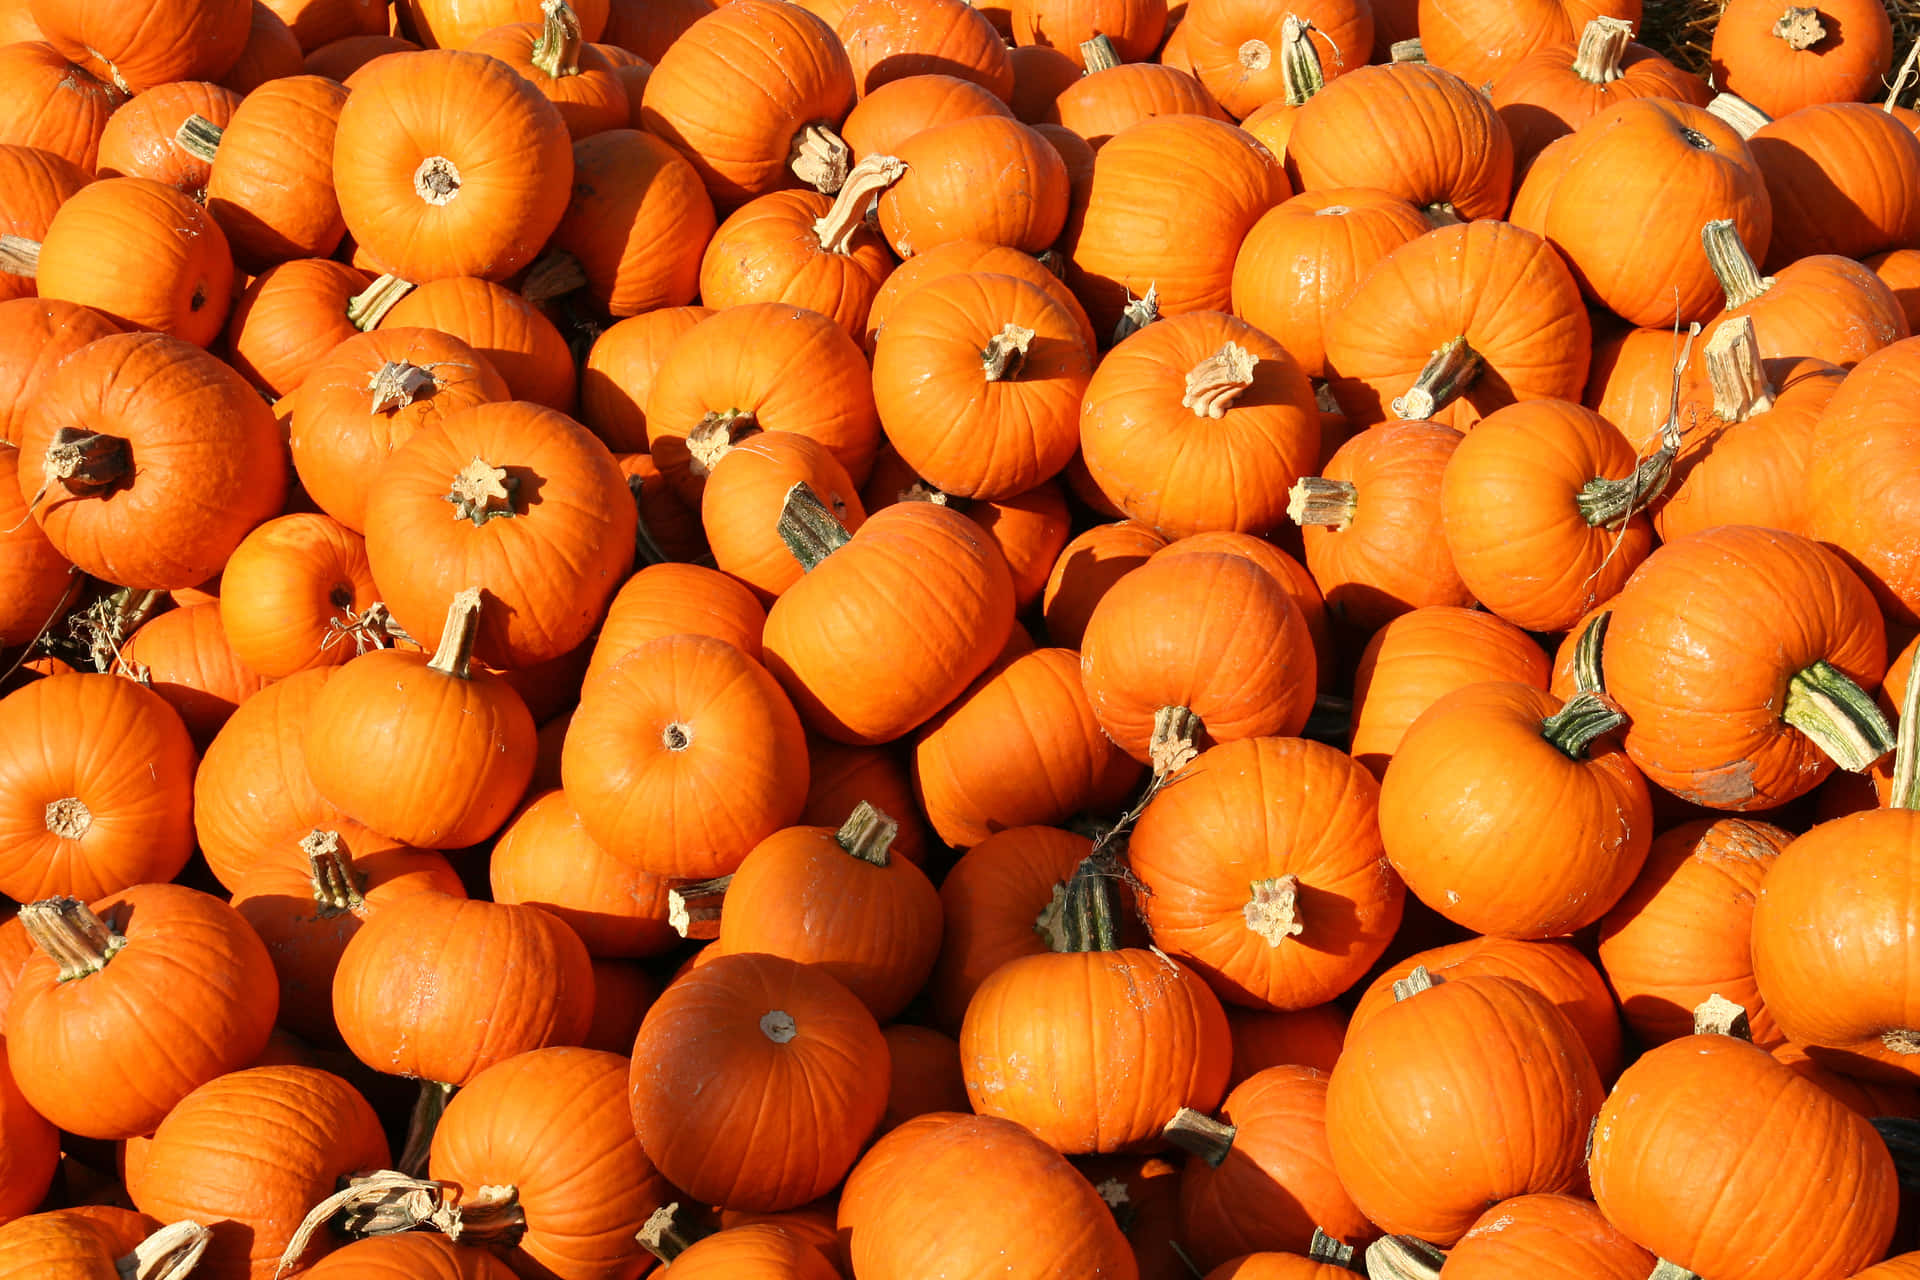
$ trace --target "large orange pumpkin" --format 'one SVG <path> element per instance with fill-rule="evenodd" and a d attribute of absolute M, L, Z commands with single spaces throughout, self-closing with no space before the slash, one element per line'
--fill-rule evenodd
<path fill-rule="evenodd" d="M 206 188 L 207 207 L 226 234 L 238 263 L 252 271 L 295 258 L 328 257 L 337 247 L 346 230 L 334 190 L 333 146 L 338 118 L 348 95 L 340 84 L 320 76 L 300 75 L 273 80 L 247 95 L 223 129 Z"/>
<path fill-rule="evenodd" d="M 123 4 L 112 0 L 30 0 L 34 23 L 61 54 L 125 91 L 138 92 L 173 81 L 218 79 L 239 59 L 249 37 L 252 7 L 249 0 L 212 0 L 208 3 Z"/>

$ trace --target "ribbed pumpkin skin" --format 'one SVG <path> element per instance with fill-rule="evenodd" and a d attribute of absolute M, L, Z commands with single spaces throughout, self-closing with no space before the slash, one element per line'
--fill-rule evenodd
<path fill-rule="evenodd" d="M 967 272 L 1012 276 L 1037 286 L 1075 315 L 1090 351 L 1099 345 L 1082 305 L 1065 283 L 1034 258 L 1011 247 L 979 241 L 951 241 L 919 254 L 893 268 L 874 297 L 859 339 L 870 355 L 890 313 L 911 292 L 946 275 Z"/>
<path fill-rule="evenodd" d="M 1896 1175 L 1886 1147 L 1864 1119 L 1751 1044 L 1724 1035 L 1688 1036 L 1650 1050 L 1623 1074 L 1598 1115 L 1588 1167 L 1595 1199 L 1609 1220 L 1659 1256 L 1701 1274 L 1740 1280 L 1840 1280 L 1883 1255 L 1893 1234 L 1898 1199 Z M 1751 1160 L 1757 1151 L 1793 1152 L 1793 1159 Z M 1698 1194 L 1674 1197 L 1674 1187 L 1695 1188 Z M 1760 1234 L 1741 1233 L 1735 1224 L 1751 1224 Z"/>
<path fill-rule="evenodd" d="M 40 397 L 40 391 L 65 357 L 94 341 L 123 330 L 94 309 L 74 303 L 27 296 L 9 296 L 0 303 L 0 440 L 17 444 Z M 19 492 L 20 514 L 9 517 L 1 529 L 12 531 L 24 514 L 30 492 Z M 11 178 L 6 169 L 6 148 L 0 146 L 0 191 Z M 18 492 L 17 480 L 9 476 L 8 487 Z M 0 215 L 0 231 L 4 231 L 4 217 Z M 0 280 L 19 278 L 0 275 Z"/>
<path fill-rule="evenodd" d="M 392 0 L 403 27 L 428 48 L 462 49 L 480 36 L 500 26 L 541 19 L 539 0 Z M 610 20 L 610 0 L 569 0 L 580 22 L 583 40 L 601 41 Z"/>
<path fill-rule="evenodd" d="M 146 621 L 121 646 L 122 672 L 143 673 L 148 686 L 179 712 L 197 749 L 203 750 L 240 703 L 261 690 L 266 681 L 241 662 L 226 638 L 218 602 L 204 602 L 170 610 Z"/>
<path fill-rule="evenodd" d="M 141 1172 L 131 1188 L 140 1211 L 166 1222 L 189 1218 L 211 1225 L 214 1237 L 193 1276 L 217 1280 L 271 1280 L 281 1253 L 310 1207 L 334 1191 L 340 1177 L 390 1168 L 391 1152 L 374 1110 L 350 1084 L 327 1071 L 300 1066 L 268 1066 L 232 1072 L 198 1088 L 167 1115 L 145 1147 Z M 331 1232 L 320 1231 L 304 1259 L 322 1257 L 336 1242 Z"/>
<path fill-rule="evenodd" d="M 130 1210 L 104 1206 L 84 1206 L 32 1213 L 0 1228 L 0 1280 L 104 1280 L 117 1274 L 114 1262 L 161 1226 L 148 1216 Z M 57 1159 L 57 1144 L 50 1147 Z"/>
<path fill-rule="evenodd" d="M 531 401 L 572 415 L 577 401 L 577 378 L 571 353 L 554 322 L 524 296 L 491 280 L 462 276 L 431 281 L 412 290 L 382 318 L 381 328 L 412 327 L 438 331 L 457 338 L 481 355 L 504 378 L 514 400 Z"/>
<path fill-rule="evenodd" d="M 1067 1275 L 1079 1280 L 1139 1280 L 1134 1255 L 1102 1198 L 1064 1157 L 1015 1123 L 994 1117 L 933 1113 L 908 1122 L 877 1142 L 854 1169 L 840 1200 L 839 1223 L 856 1273 L 864 1280 L 910 1280 L 943 1272 L 954 1280 L 1050 1280 Z M 1006 1241 L 1022 1239 L 1023 1247 L 1009 1252 Z"/>
<path fill-rule="evenodd" d="M 22 1094 L 11 1074 L 5 1040 L 0 1037 L 0 1258 L 15 1257 L 33 1249 L 36 1268 L 31 1274 L 44 1280 L 46 1273 L 37 1269 L 58 1265 L 46 1242 L 31 1239 L 31 1228 L 9 1228 L 9 1222 L 33 1211 L 51 1186 L 61 1160 L 61 1137 L 53 1123 L 39 1114 Z M 9 1264 L 0 1260 L 0 1279 L 27 1280 L 29 1271 L 14 1272 Z M 119 1251 L 95 1250 L 109 1266 Z"/>
<path fill-rule="evenodd" d="M 1837 551 L 1870 587 L 1889 620 L 1906 627 L 1920 623 L 1920 560 L 1910 536 L 1914 525 L 1911 488 L 1898 483 L 1920 456 L 1920 435 L 1900 408 L 1920 389 L 1920 339 L 1897 342 L 1862 361 L 1829 403 L 1815 428 L 1813 454 L 1807 477 L 1810 536 Z"/>
<path fill-rule="evenodd" d="M 411 53 L 373 64 L 356 74 L 352 95 L 339 115 L 334 150 L 334 182 L 346 226 L 358 245 L 390 271 L 416 283 L 451 277 L 505 278 L 532 260 L 565 212 L 573 170 L 573 151 L 560 110 L 504 63 L 490 57 L 441 49 Z M 447 198 L 424 196 L 417 185 L 423 166 L 437 156 L 457 173 L 457 189 Z"/>
<path fill-rule="evenodd" d="M 365 1238 L 332 1252 L 301 1274 L 315 1280 L 514 1280 L 516 1274 L 505 1262 L 484 1249 L 460 1245 L 436 1233 L 410 1233 Z"/>
<path fill-rule="evenodd" d="M 1148 891 L 1142 906 L 1157 945 L 1195 966 L 1227 1001 L 1253 1008 L 1301 1009 L 1321 1003 L 1345 990 L 1379 957 L 1399 924 L 1404 890 L 1384 859 L 1377 824 L 1378 787 L 1359 765 L 1334 749 L 1299 739 L 1263 737 L 1229 743 L 1204 752 L 1149 803 L 1130 844 L 1132 865 Z M 1286 876 L 1296 877 L 1298 933 L 1269 940 L 1252 927 L 1260 895 L 1253 887 Z"/>
<path fill-rule="evenodd" d="M 1496 80 L 1490 96 L 1514 138 L 1517 175 L 1523 176 L 1540 150 L 1618 102 L 1641 97 L 1670 98 L 1704 108 L 1712 93 L 1700 76 L 1680 69 L 1645 44 L 1628 43 L 1619 58 L 1619 76 L 1600 84 L 1576 68 L 1584 26 L 1576 25 L 1563 42 L 1542 46 L 1514 63 Z"/>
<path fill-rule="evenodd" d="M 92 306 L 124 326 L 163 333 L 205 349 L 221 334 L 231 303 L 234 268 L 226 237 L 208 211 L 175 189 L 141 177 L 98 180 L 62 203 L 42 241 L 36 284 L 39 295 Z"/>
<path fill-rule="evenodd" d="M 1591 1201 L 1568 1195 L 1545 1193 L 1516 1197 L 1489 1208 L 1447 1256 L 1448 1280 L 1504 1280 L 1521 1274 L 1539 1280 L 1646 1280 L 1656 1259 L 1605 1219 Z"/>
<path fill-rule="evenodd" d="M 719 210 L 730 211 L 755 196 L 797 184 L 787 165 L 794 136 L 808 124 L 838 125 L 854 104 L 855 88 L 852 63 L 828 23 L 796 5 L 754 0 L 742 8 L 727 4 L 695 22 L 660 58 L 645 88 L 639 118 L 647 130 L 674 145 L 694 164 Z"/>
<path fill-rule="evenodd" d="M 1068 216 L 1069 179 L 1062 156 L 1047 140 L 1022 122 L 1000 116 L 976 116 L 933 127 L 902 142 L 897 158 L 908 167 L 905 174 L 878 197 L 879 225 L 896 255 L 904 259 L 954 241 L 987 241 L 1038 254 L 1056 241 Z"/>
<path fill-rule="evenodd" d="M 1857 259 L 1882 251 L 1911 246 L 1920 236 L 1920 201 L 1914 188 L 1920 184 L 1920 138 L 1889 113 L 1865 103 L 1835 101 L 1820 104 L 1764 126 L 1748 143 L 1765 179 L 1774 215 L 1774 229 L 1766 266 L 1777 269 L 1810 254 L 1834 254 Z"/>
<path fill-rule="evenodd" d="M 615 318 L 689 303 L 700 290 L 701 247 L 714 235 L 715 220 L 711 202 L 692 167 L 668 144 L 638 130 L 609 129 L 574 143 L 574 196 L 552 239 L 553 246 L 573 253 L 585 269 L 592 293 Z"/>
<path fill-rule="evenodd" d="M 1880 97 L 1875 91 L 1894 62 L 1893 35 L 1886 7 L 1871 0 L 1826 0 L 1818 10 L 1827 37 L 1802 51 L 1772 33 L 1781 16 L 1772 0 L 1732 0 L 1714 26 L 1710 70 L 1715 84 L 1750 101 L 1777 120 L 1806 106 Z"/>
<path fill-rule="evenodd" d="M 645 412 L 646 399 L 654 375 L 672 343 L 714 312 L 703 306 L 663 308 L 619 321 L 597 338 L 582 365 L 579 398 L 580 419 L 617 454 L 646 451 L 648 446 Z"/>
<path fill-rule="evenodd" d="M 1913 1280 L 1920 1275 L 1920 1252 L 1912 1252 L 1899 1255 L 1855 1274 L 1852 1280 Z"/>
<path fill-rule="evenodd" d="M 924 129 L 977 115 L 998 115 L 1010 118 L 1015 114 L 1003 99 L 977 82 L 954 74 L 961 69 L 950 64 L 943 69 L 920 72 L 904 78 L 905 84 L 892 80 L 864 96 L 848 115 L 840 133 L 853 152 L 856 162 L 869 156 L 894 154 L 900 144 Z M 856 231 L 855 242 L 865 239 Z"/>
<path fill-rule="evenodd" d="M 659 1169 L 673 1185 L 702 1200 L 735 1209 L 773 1211 L 805 1205 L 841 1182 L 885 1106 L 887 1045 L 867 1008 L 835 979 L 814 968 L 765 954 L 719 956 L 679 978 L 650 1009 L 635 1044 L 628 1092 L 634 1128 Z M 771 1126 L 754 1121 L 760 1114 L 778 1118 Z"/>
<path fill-rule="evenodd" d="M 1432 41 L 1431 61 L 1477 86 L 1498 81 L 1525 57 L 1548 46 L 1576 40 L 1588 23 L 1597 16 L 1615 17 L 1638 25 L 1642 10 L 1641 0 L 1536 0 L 1519 4 L 1447 4 L 1439 0 L 1425 0 L 1417 6 L 1422 42 Z"/>
<path fill-rule="evenodd" d="M 1737 818 L 1689 822 L 1662 833 L 1653 843 L 1640 877 L 1602 922 L 1598 954 L 1627 1021 L 1646 1044 L 1657 1044 L 1692 1034 L 1694 1008 L 1715 993 L 1742 1006 L 1748 1014 L 1755 1042 L 1766 1047 L 1782 1037 L 1754 979 L 1752 965 L 1752 922 L 1758 892 L 1771 866 L 1792 837 L 1779 827 Z"/>
<path fill-rule="evenodd" d="M 777 528 L 779 512 L 794 484 L 804 483 L 829 507 L 848 532 L 856 532 L 867 516 L 856 487 L 831 450 L 814 439 L 793 432 L 760 431 L 729 447 L 710 469 L 700 503 L 702 525 L 717 568 L 751 589 L 762 605 L 770 602 L 804 576 L 802 566 L 781 538 Z M 750 645 L 757 653 L 760 639 L 756 632 Z"/>
<path fill-rule="evenodd" d="M 325 258 L 336 250 L 346 229 L 334 191 L 333 144 L 338 118 L 348 96 L 343 86 L 323 76 L 298 75 L 273 80 L 248 94 L 224 129 L 206 187 L 207 207 L 226 234 L 238 263 L 253 270 L 296 258 Z"/>
<path fill-rule="evenodd" d="M 617 592 L 602 623 L 585 681 L 591 683 L 621 657 L 653 639 L 676 634 L 702 634 L 726 641 L 757 662 L 760 657 L 759 639 L 765 623 L 765 612 L 748 588 L 718 571 L 698 565 L 670 562 L 642 567 Z"/>
<path fill-rule="evenodd" d="M 24 646 L 36 638 L 78 587 L 77 573 L 30 517 L 26 496 L 18 492 L 19 449 L 0 442 L 0 523 L 0 562 L 0 647 Z M 0 438 L 6 434 L 4 416 L 0 414 Z M 30 298 L 25 304 L 38 305 Z"/>
<path fill-rule="evenodd" d="M 4 210 L 0 212 L 0 233 L 19 235 L 37 242 L 42 240 L 60 205 L 92 180 L 94 176 L 69 159 L 42 148 L 11 141 L 0 144 L 0 179 L 8 195 Z M 35 279 L 0 272 L 0 302 L 38 295 Z M 103 331 L 112 332 L 112 326 L 103 326 Z"/>
<path fill-rule="evenodd" d="M 804 723 L 821 735 L 850 744 L 882 743 L 899 737 L 931 718 L 985 668 L 1004 643 L 1013 623 L 1013 586 L 1004 558 L 975 524 L 954 510 L 933 503 L 899 503 L 874 514 L 851 543 L 830 555 L 779 598 L 770 609 L 763 640 L 769 668 L 789 692 Z M 886 681 L 848 679 L 850 673 L 878 668 L 892 672 Z M 912 650 L 902 653 L 896 637 L 910 631 L 916 639 Z"/>
<path fill-rule="evenodd" d="M 372 283 L 370 274 L 347 264 L 324 258 L 298 258 L 270 267 L 255 277 L 236 301 L 228 322 L 228 360 L 255 386 L 277 397 L 289 396 L 336 346 L 359 333 L 347 315 L 349 302 Z"/>
<path fill-rule="evenodd" d="M 1573 1026 L 1545 997 L 1507 978 L 1470 977 L 1441 982 L 1350 1029 L 1346 1048 L 1329 1078 L 1327 1128 L 1335 1170 L 1356 1204 L 1386 1233 L 1414 1235 L 1445 1247 L 1459 1239 L 1490 1203 L 1519 1194 L 1571 1190 L 1583 1179 L 1582 1155 L 1590 1120 L 1605 1098 L 1597 1070 Z M 1463 1047 L 1458 1054 L 1432 1055 L 1436 1043 Z"/>
<path fill-rule="evenodd" d="M 353 638 L 339 633 L 331 623 L 350 624 L 380 598 L 367 563 L 363 539 L 334 519 L 319 513 L 302 512 L 274 518 L 250 532 L 223 567 L 219 616 L 232 651 L 248 669 L 273 680 L 315 667 L 341 665 L 355 654 Z"/>
<path fill-rule="evenodd" d="M 1229 1081 L 1232 1089 L 1257 1072 L 1276 1066 L 1306 1066 L 1328 1073 L 1342 1050 L 1348 1019 L 1347 1010 L 1332 1002 L 1292 1011 L 1254 1010 L 1236 1006 L 1226 1006 L 1234 1049 L 1234 1069 Z"/>
<path fill-rule="evenodd" d="M 75 66 L 43 39 L 23 39 L 0 47 L 0 74 L 12 89 L 0 118 L 0 137 L 6 145 L 46 151 L 89 173 L 94 171 L 100 140 L 111 114 L 127 100 L 124 93 Z"/>
<path fill-rule="evenodd" d="M 1330 1263 L 1319 1263 L 1299 1254 L 1262 1252 L 1230 1260 L 1206 1274 L 1205 1280 L 1343 1280 L 1352 1270 Z"/>
<path fill-rule="evenodd" d="M 333 991 L 336 1020 L 350 1051 L 384 1073 L 464 1086 L 494 1062 L 549 1045 L 578 1043 L 590 1022 L 593 994 L 590 960 L 578 937 L 560 921 L 535 907 L 473 901 L 421 893 L 372 916 L 348 944 L 336 973 Z"/>
<path fill-rule="evenodd" d="M 29 6 L 38 29 L 64 56 L 124 90 L 134 93 L 175 81 L 217 78 L 226 73 L 240 55 L 249 37 L 249 4 L 244 0 L 213 0 L 208 4 L 142 6 L 131 10 L 110 0 L 32 0 Z"/>
<path fill-rule="evenodd" d="M 631 1131 L 625 1102 L 629 1061 L 622 1055 L 572 1047 L 552 1047 L 521 1054 L 485 1069 L 451 1100 L 433 1136 L 429 1173 L 434 1180 L 469 1188 L 512 1185 L 527 1219 L 527 1233 L 502 1256 L 526 1273 L 558 1280 L 630 1280 L 648 1267 L 650 1258 L 633 1237 L 670 1193 Z"/>
<path fill-rule="evenodd" d="M 1013 71 L 1007 42 L 984 13 L 956 0 L 921 3 L 914 0 L 852 0 L 834 26 L 852 61 L 857 90 L 863 98 L 889 83 L 911 76 L 939 73 L 980 84 L 1004 101 L 1013 89 Z"/>
<path fill-rule="evenodd" d="M 668 923 L 668 882 L 612 858 L 593 840 L 563 791 L 553 789 L 531 800 L 503 829 L 488 860 L 490 882 L 495 902 L 534 904 L 568 924 L 594 957 L 645 957 L 668 951 L 681 940 Z"/>
<path fill-rule="evenodd" d="M 90 673 L 54 676 L 25 686 L 0 702 L 0 890 L 23 904 L 59 895 L 91 900 L 138 885 L 166 881 L 178 874 L 193 850 L 192 781 L 196 761 L 192 744 L 177 713 L 152 691 L 116 676 Z M 68 797 L 80 800 L 91 817 L 77 840 L 47 828 L 47 806 Z"/>
<path fill-rule="evenodd" d="M 699 1241 L 674 1259 L 672 1265 L 681 1269 L 681 1280 L 838 1280 L 839 1274 L 822 1250 L 772 1221 L 735 1226 Z"/>
<path fill-rule="evenodd" d="M 748 202 L 730 216 L 717 232 L 711 233 L 695 263 L 699 276 L 693 283 L 704 304 L 716 310 L 763 301 L 785 302 L 830 316 L 857 340 L 862 337 L 872 300 L 895 263 L 878 233 L 861 222 L 848 235 L 844 252 L 827 248 L 815 226 L 832 208 L 833 198 L 809 189 L 772 192 Z M 680 239 L 684 233 L 676 226 L 668 234 Z"/>
<path fill-rule="evenodd" d="M 1813 741 L 1780 719 L 1788 682 L 1796 672 L 1823 658 L 1865 688 L 1875 687 L 1887 668 L 1884 627 L 1869 590 L 1832 552 L 1804 537 L 1746 526 L 1725 526 L 1665 545 L 1646 561 L 1615 602 L 1603 659 L 1606 688 L 1630 717 L 1625 749 L 1650 782 L 1709 808 L 1741 811 L 1768 808 L 1805 793 L 1831 773 L 1834 763 Z"/>

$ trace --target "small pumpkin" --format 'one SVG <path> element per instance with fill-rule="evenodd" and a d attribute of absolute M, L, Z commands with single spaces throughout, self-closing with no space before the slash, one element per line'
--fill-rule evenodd
<path fill-rule="evenodd" d="M 337 346 L 360 332 L 349 314 L 354 302 L 372 283 L 372 277 L 357 268 L 327 258 L 295 259 L 272 266 L 255 277 L 235 303 L 228 324 L 229 361 L 254 385 L 275 398 L 290 395 Z"/>
<path fill-rule="evenodd" d="M 757 302 L 786 302 L 830 316 L 857 339 L 863 335 L 871 302 L 895 263 L 882 238 L 862 219 L 859 200 L 837 201 L 814 191 L 776 191 L 747 202 L 707 239 L 699 267 L 698 291 L 705 304 L 717 310 Z"/>
<path fill-rule="evenodd" d="M 1463 1280 L 1498 1280 L 1521 1270 L 1545 1280 L 1649 1280 L 1657 1259 L 1607 1220 L 1589 1200 L 1557 1192 L 1514 1197 L 1489 1209 L 1448 1253 L 1446 1265 Z"/>
<path fill-rule="evenodd" d="M 377 322 L 384 327 L 424 328 L 452 336 L 482 355 L 507 383 L 514 399 L 530 401 L 571 415 L 577 399 L 577 374 L 570 349 L 554 322 L 528 298 L 493 281 L 469 276 L 434 280 L 404 293 Z"/>
<path fill-rule="evenodd" d="M 672 343 L 713 313 L 703 305 L 654 309 L 616 322 L 596 339 L 581 366 L 578 418 L 618 455 L 648 450 L 645 409 L 650 384 Z"/>
<path fill-rule="evenodd" d="M 724 640 L 750 659 L 760 660 L 760 635 L 764 628 L 765 611 L 748 588 L 724 574 L 704 566 L 671 562 L 646 566 L 629 578 L 612 600 L 596 639 L 585 681 L 590 686 L 618 660 L 649 641 L 668 635 L 697 634 Z"/>
<path fill-rule="evenodd" d="M 346 230 L 334 188 L 333 151 L 338 120 L 349 95 L 342 85 L 318 75 L 293 75 L 266 83 L 246 96 L 221 131 L 206 187 L 206 206 L 225 233 L 238 263 L 251 270 L 298 258 L 323 258 L 333 254 Z"/>
<path fill-rule="evenodd" d="M 1862 0 L 1823 0 L 1817 5 L 1782 4 L 1779 0 L 1732 0 L 1714 25 L 1710 62 L 1714 83 L 1756 105 L 1771 117 L 1780 118 L 1812 104 L 1855 101 L 1875 94 L 1893 63 L 1893 32 L 1885 7 Z"/>
<path fill-rule="evenodd" d="M 198 116 L 218 128 L 224 128 L 240 101 L 240 94 L 203 80 L 166 83 L 136 95 L 110 117 L 100 139 L 97 174 L 101 177 L 132 176 L 150 178 L 172 186 L 190 196 L 205 190 L 211 162 L 180 146 L 178 133 L 189 117 Z"/>
<path fill-rule="evenodd" d="M 694 169 L 672 147 L 651 135 L 624 127 L 606 129 L 574 143 L 574 184 L 572 197 L 549 243 L 578 261 L 590 294 L 616 318 L 692 303 L 696 293 L 708 293 L 699 277 L 703 246 L 715 236 L 713 207 Z M 731 304 L 707 295 L 706 304 L 717 309 Z"/>
<path fill-rule="evenodd" d="M 126 92 L 74 63 L 44 39 L 32 38 L 0 47 L 0 73 L 12 89 L 0 118 L 0 144 L 44 150 L 90 174 L 95 169 L 100 142 L 111 115 L 128 100 Z"/>
<path fill-rule="evenodd" d="M 208 602 L 170 610 L 147 620 L 121 645 L 115 670 L 145 684 L 170 704 L 180 715 L 197 750 L 203 750 L 240 703 L 262 690 L 266 679 L 246 667 L 227 639 L 218 603 Z"/>
<path fill-rule="evenodd" d="M 248 39 L 250 18 L 249 0 L 215 0 L 207 5 L 125 6 L 105 0 L 77 0 L 76 4 L 55 0 L 33 0 L 30 7 L 36 26 L 61 53 L 96 75 L 131 93 L 174 81 L 218 78 L 239 58 Z M 157 39 L 148 32 L 150 22 L 165 22 L 166 39 Z"/>
<path fill-rule="evenodd" d="M 528 803 L 502 830 L 489 859 L 489 874 L 494 902 L 534 904 L 568 924 L 595 958 L 652 956 L 670 949 L 679 940 L 668 921 L 668 882 L 613 859 L 594 842 L 562 790 L 544 792 Z"/>

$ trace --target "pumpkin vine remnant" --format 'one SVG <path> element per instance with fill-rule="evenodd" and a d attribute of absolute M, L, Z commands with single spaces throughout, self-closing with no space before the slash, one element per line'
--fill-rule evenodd
<path fill-rule="evenodd" d="M 21 906 L 18 918 L 34 945 L 59 965 L 58 981 L 62 983 L 83 979 L 104 969 L 116 953 L 126 945 L 126 938 L 93 913 L 87 905 L 72 897 L 56 897 Z"/>

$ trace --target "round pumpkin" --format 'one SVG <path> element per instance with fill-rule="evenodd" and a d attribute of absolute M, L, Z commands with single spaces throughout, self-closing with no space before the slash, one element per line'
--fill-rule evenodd
<path fill-rule="evenodd" d="M 1462 1280 L 1498 1280 L 1518 1272 L 1550 1280 L 1648 1280 L 1657 1259 L 1608 1221 L 1589 1200 L 1565 1194 L 1544 1193 L 1515 1197 L 1490 1208 L 1449 1252 L 1446 1265 Z"/>
<path fill-rule="evenodd" d="M 34 23 L 61 54 L 125 91 L 138 92 L 173 81 L 214 79 L 224 74 L 239 59 L 249 36 L 251 6 L 247 0 L 214 0 L 205 4 L 120 4 L 107 0 L 30 0 Z M 158 22 L 166 38 L 157 38 L 149 29 Z"/>
<path fill-rule="evenodd" d="M 227 239 L 207 210 L 172 187 L 144 178 L 107 178 L 87 185 L 60 205 L 40 244 L 36 278 L 38 295 L 91 306 L 123 326 L 156 331 L 205 348 L 221 334 L 232 300 L 234 266 Z"/>

